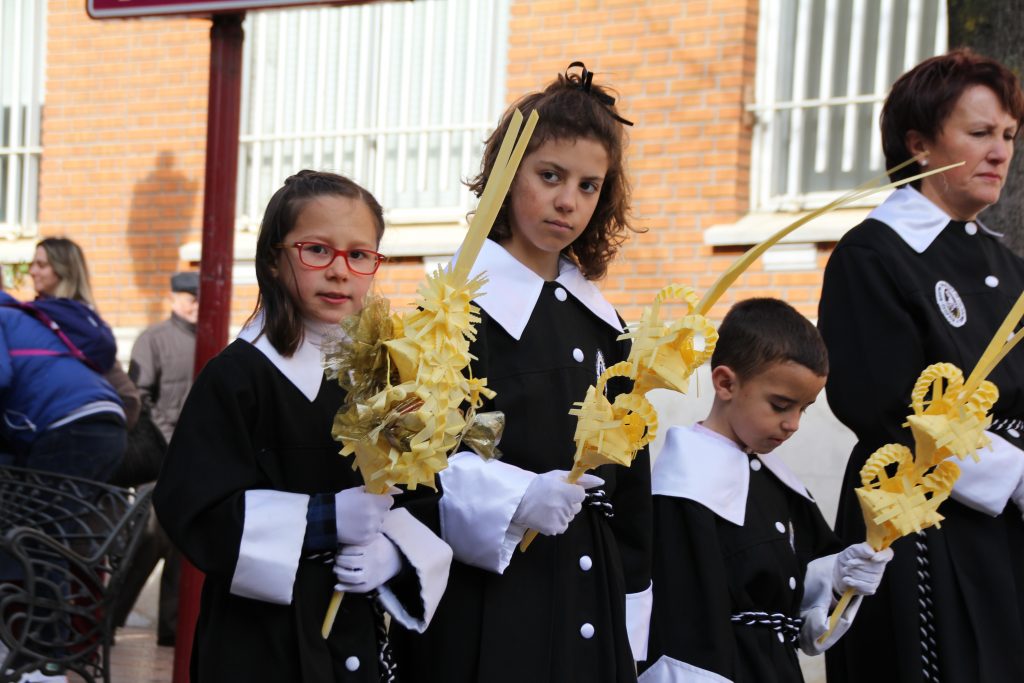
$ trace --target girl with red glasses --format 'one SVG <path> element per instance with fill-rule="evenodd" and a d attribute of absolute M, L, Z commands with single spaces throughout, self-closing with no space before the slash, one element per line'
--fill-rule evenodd
<path fill-rule="evenodd" d="M 383 616 L 410 629 L 423 631 L 446 585 L 451 549 L 401 507 L 392 509 L 393 495 L 370 495 L 331 437 L 332 420 L 345 395 L 337 382 L 324 377 L 319 349 L 324 332 L 361 308 L 382 257 L 377 250 L 384 228 L 382 209 L 371 194 L 347 178 L 330 173 L 302 171 L 288 179 L 268 203 L 257 241 L 256 270 L 259 292 L 257 306 L 238 339 L 205 366 L 184 405 L 154 497 L 155 508 L 168 534 L 193 564 L 206 574 L 191 664 L 192 682 L 260 680 L 311 683 L 382 680 L 393 674 Z M 331 596 L 338 583 L 347 595 L 327 640 L 319 632 Z"/>

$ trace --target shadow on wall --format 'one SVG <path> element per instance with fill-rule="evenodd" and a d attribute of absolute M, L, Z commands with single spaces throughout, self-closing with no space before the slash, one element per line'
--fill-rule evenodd
<path fill-rule="evenodd" d="M 154 320 L 164 314 L 164 303 L 168 290 L 168 277 L 178 269 L 177 249 L 185 242 L 193 227 L 192 223 L 199 184 L 176 167 L 175 152 L 164 150 L 159 152 L 155 168 L 134 185 L 127 229 L 127 242 L 130 252 L 134 283 L 141 294 L 140 299 L 145 303 L 147 316 Z M 169 257 L 168 250 L 175 254 Z"/>

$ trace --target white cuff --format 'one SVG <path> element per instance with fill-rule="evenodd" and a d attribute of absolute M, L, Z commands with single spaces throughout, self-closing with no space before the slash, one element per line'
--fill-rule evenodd
<path fill-rule="evenodd" d="M 654 665 L 642 673 L 638 678 L 638 683 L 732 683 L 732 681 L 720 675 L 672 658 L 667 656 L 661 656 Z"/>
<path fill-rule="evenodd" d="M 653 583 L 641 593 L 626 594 L 626 625 L 628 638 L 635 661 L 644 661 L 647 657 L 650 621 L 653 603 Z"/>
<path fill-rule="evenodd" d="M 230 590 L 231 594 L 278 604 L 291 604 L 294 582 L 304 541 L 309 500 L 307 495 L 271 490 L 250 490 L 245 492 L 243 530 L 235 569 Z"/>
<path fill-rule="evenodd" d="M 380 603 L 402 627 L 422 633 L 426 630 L 446 588 L 452 557 L 452 549 L 404 508 L 390 510 L 384 521 L 382 533 L 396 545 L 415 570 L 419 581 L 424 617 L 420 619 L 413 618 L 386 584 L 378 589 Z"/>
<path fill-rule="evenodd" d="M 528 486 L 536 474 L 494 459 L 486 460 L 471 452 L 461 452 L 449 458 L 449 466 L 439 474 L 443 492 L 440 503 L 440 518 L 443 539 L 453 548 L 455 558 L 463 563 L 501 574 L 507 567 L 516 548 L 526 531 L 522 525 L 512 523 L 512 518 Z"/>
<path fill-rule="evenodd" d="M 960 468 L 960 475 L 955 483 L 951 494 L 953 498 L 966 506 L 994 517 L 1002 513 L 1007 503 L 1024 474 L 1024 452 L 993 432 L 984 432 L 991 440 L 991 447 L 978 449 L 979 462 L 969 457 L 962 460 L 954 459 Z"/>

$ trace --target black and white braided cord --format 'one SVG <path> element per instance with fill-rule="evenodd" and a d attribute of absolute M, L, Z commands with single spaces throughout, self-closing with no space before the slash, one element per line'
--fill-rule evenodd
<path fill-rule="evenodd" d="M 924 680 L 933 683 L 940 683 L 938 660 L 938 655 L 932 594 L 926 534 L 922 531 L 918 531 L 915 538 L 916 550 L 919 615 L 919 626 L 921 649 L 922 671 Z"/>
<path fill-rule="evenodd" d="M 384 611 L 376 597 L 376 592 L 374 592 L 372 601 L 378 646 L 378 660 L 380 676 L 380 683 L 397 683 L 397 665 L 394 660 L 384 617 Z"/>
<path fill-rule="evenodd" d="M 770 628 L 783 636 L 784 641 L 788 641 L 792 646 L 797 644 L 803 622 L 800 617 L 792 617 L 779 613 L 771 613 L 755 611 L 734 613 L 731 617 L 732 622 L 747 626 L 762 627 Z"/>
<path fill-rule="evenodd" d="M 584 504 L 597 510 L 603 514 L 606 518 L 610 519 L 614 517 L 614 509 L 612 504 L 608 499 L 604 490 L 600 489 L 592 489 L 587 492 Z"/>
<path fill-rule="evenodd" d="M 994 420 L 988 429 L 995 432 L 1002 431 L 1010 432 L 1010 437 L 1017 437 L 1020 433 L 1024 433 L 1024 420 L 1012 418 L 1005 418 Z M 1012 433 L 1017 431 L 1017 434 Z"/>

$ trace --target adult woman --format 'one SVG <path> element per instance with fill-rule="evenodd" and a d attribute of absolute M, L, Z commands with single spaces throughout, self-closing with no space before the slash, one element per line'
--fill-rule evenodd
<path fill-rule="evenodd" d="M 906 178 L 924 167 L 964 161 L 962 166 L 897 191 L 840 241 L 826 268 L 818 322 L 830 352 L 829 403 L 836 414 L 859 438 L 848 463 L 837 518 L 837 531 L 848 540 L 864 539 L 864 526 L 854 490 L 860 468 L 875 448 L 892 441 L 913 445 L 905 423 L 913 383 L 925 366 L 943 360 L 969 372 L 1024 286 L 1024 262 L 1001 244 L 999 236 L 976 220 L 979 212 L 999 199 L 1024 111 L 1024 100 L 1017 77 L 1000 64 L 961 49 L 925 61 L 896 81 L 882 112 L 883 146 L 889 168 L 916 156 L 922 160 L 893 175 Z M 961 462 L 963 473 L 942 508 L 943 526 L 896 542 L 894 559 L 875 597 L 864 602 L 855 625 L 828 655 L 829 681 L 877 680 L 962 682 L 1023 680 L 1024 664 L 1024 525 L 1020 513 L 1024 502 L 1024 440 L 1024 353 L 1012 353 L 990 377 L 1001 389 L 990 433 L 994 448 L 982 451 L 980 463 Z"/>
<path fill-rule="evenodd" d="M 56 459 L 62 462 L 71 457 L 78 463 L 69 471 L 90 478 L 107 480 L 121 462 L 125 450 L 126 432 L 138 418 L 141 406 L 139 392 L 116 360 L 113 366 L 102 378 L 97 390 L 102 393 L 112 387 L 116 394 L 113 402 L 106 397 L 95 405 L 89 405 L 60 420 L 57 428 L 46 429 L 36 440 L 28 466 L 40 466 L 45 450 L 47 459 Z M 96 310 L 84 253 L 74 241 L 61 237 L 49 237 L 39 241 L 29 272 L 38 298 L 59 297 L 77 300 Z"/>
<path fill-rule="evenodd" d="M 37 243 L 35 255 L 29 270 L 37 296 L 59 297 L 70 298 L 84 302 L 95 309 L 95 301 L 92 293 L 88 269 L 83 252 L 77 243 L 65 237 L 48 237 Z"/>
<path fill-rule="evenodd" d="M 92 291 L 88 267 L 82 250 L 78 244 L 66 237 L 48 237 L 37 243 L 34 258 L 28 270 L 38 297 L 62 297 L 77 300 L 96 310 L 96 304 Z M 138 390 L 124 371 L 119 361 L 115 361 L 113 367 L 103 376 L 116 391 L 124 406 L 124 415 L 127 428 L 132 429 L 138 420 L 141 409 L 141 398 Z"/>

